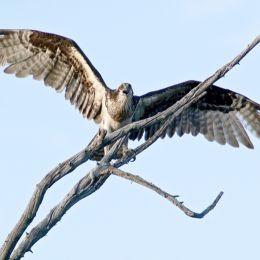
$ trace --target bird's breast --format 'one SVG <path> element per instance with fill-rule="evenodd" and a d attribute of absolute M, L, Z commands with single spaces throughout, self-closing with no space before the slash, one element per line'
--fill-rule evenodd
<path fill-rule="evenodd" d="M 116 100 L 108 99 L 104 101 L 102 114 L 103 122 L 103 126 L 108 132 L 112 132 L 124 126 L 132 121 L 133 109 L 131 103 L 129 103 L 127 99 L 123 100 Z"/>

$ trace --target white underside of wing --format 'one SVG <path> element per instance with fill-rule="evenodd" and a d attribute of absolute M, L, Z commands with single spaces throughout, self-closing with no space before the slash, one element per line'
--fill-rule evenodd
<path fill-rule="evenodd" d="M 69 39 L 61 38 L 57 35 L 52 35 L 48 40 L 48 35 L 41 32 L 26 30 L 2 30 L 0 36 L 0 65 L 10 64 L 4 71 L 9 74 L 14 74 L 18 77 L 24 77 L 32 75 L 34 79 L 43 80 L 45 85 L 53 87 L 56 91 L 61 92 L 65 89 L 65 96 L 74 106 L 80 110 L 84 117 L 95 120 L 95 122 L 100 123 L 103 116 L 99 114 L 102 109 L 102 100 L 105 96 L 108 90 L 103 81 L 96 72 L 95 68 L 88 61 L 80 51 Z M 54 40 L 54 45 L 51 44 L 52 36 Z M 55 40 L 60 44 L 55 47 Z"/>
<path fill-rule="evenodd" d="M 107 91 L 105 88 L 96 76 L 84 58 L 75 47 L 71 47 L 71 51 L 76 60 L 81 63 L 85 71 L 85 73 L 84 74 L 88 81 L 88 82 L 92 82 L 93 86 L 93 87 L 95 90 L 95 94 L 93 104 L 93 106 L 99 106 L 102 102 L 103 104 L 102 100 L 105 99 L 106 91 Z M 102 106 L 102 110 L 103 112 L 103 108 Z M 103 116 L 100 117 L 103 118 Z"/>

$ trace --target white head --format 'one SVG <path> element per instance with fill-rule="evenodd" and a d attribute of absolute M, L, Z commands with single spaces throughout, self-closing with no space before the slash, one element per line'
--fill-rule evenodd
<path fill-rule="evenodd" d="M 127 83 L 123 83 L 118 87 L 117 91 L 121 94 L 125 96 L 129 96 L 132 97 L 133 95 L 133 90 L 131 84 Z"/>

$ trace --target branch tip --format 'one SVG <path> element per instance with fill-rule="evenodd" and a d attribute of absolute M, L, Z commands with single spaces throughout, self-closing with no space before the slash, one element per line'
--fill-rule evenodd
<path fill-rule="evenodd" d="M 222 196 L 223 196 L 224 192 L 222 190 L 217 196 L 214 201 L 213 201 L 211 205 L 208 206 L 205 210 L 200 213 L 196 213 L 192 216 L 190 217 L 197 218 L 202 218 L 215 208 Z"/>
<path fill-rule="evenodd" d="M 183 201 L 179 201 L 176 197 L 177 196 L 178 198 L 178 195 L 173 196 L 163 190 L 157 186 L 146 180 L 137 175 L 134 175 L 128 172 L 123 171 L 112 166 L 111 167 L 110 165 L 109 170 L 110 173 L 115 175 L 126 179 L 136 183 L 152 190 L 157 193 L 161 196 L 168 200 L 182 211 L 188 216 L 194 218 L 202 218 L 210 212 L 217 204 L 224 192 L 220 192 L 216 198 L 210 206 L 200 213 L 197 213 L 191 210 L 185 206 Z"/>

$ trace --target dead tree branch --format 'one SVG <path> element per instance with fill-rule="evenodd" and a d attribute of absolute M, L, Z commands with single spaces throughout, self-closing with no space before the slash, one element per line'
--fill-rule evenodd
<path fill-rule="evenodd" d="M 100 135 L 97 139 L 89 144 L 87 148 L 60 164 L 56 167 L 50 172 L 38 183 L 34 192 L 28 204 L 21 217 L 13 229 L 9 234 L 1 248 L 0 253 L 0 259 L 7 259 L 10 255 L 23 233 L 33 220 L 41 204 L 45 194 L 48 189 L 56 182 L 74 170 L 80 165 L 89 159 L 93 153 L 97 148 L 102 146 L 102 141 L 104 136 Z"/>
<path fill-rule="evenodd" d="M 82 199 L 90 195 L 94 192 L 98 190 L 103 184 L 109 176 L 107 166 L 99 166 L 92 170 L 75 185 L 71 190 L 58 205 L 51 209 L 47 216 L 34 227 L 26 236 L 23 240 L 14 251 L 10 258 L 12 260 L 17 260 L 23 257 L 25 253 L 31 251 L 31 247 L 39 240 L 46 235 L 49 231 L 63 216 L 71 207 Z M 99 176 L 100 172 L 103 175 L 100 177 L 94 177 Z"/>
<path fill-rule="evenodd" d="M 32 245 L 36 243 L 39 239 L 48 233 L 48 232 L 75 203 L 96 191 L 106 180 L 109 177 L 111 169 L 110 163 L 116 151 L 120 148 L 122 141 L 118 141 L 120 138 L 125 137 L 134 129 L 144 128 L 152 124 L 156 121 L 164 122 L 156 134 L 135 149 L 133 153 L 127 155 L 113 163 L 113 172 L 118 172 L 114 170 L 127 163 L 137 155 L 146 149 L 157 140 L 170 122 L 188 106 L 200 98 L 208 87 L 222 77 L 245 57 L 260 41 L 260 35 L 251 44 L 230 62 L 217 71 L 210 77 L 200 84 L 174 105 L 166 110 L 152 117 L 132 123 L 108 135 L 97 135 L 86 148 L 69 159 L 60 164 L 44 177 L 37 186 L 27 206 L 20 219 L 6 239 L 0 250 L 0 260 L 13 259 L 20 259 L 26 252 L 31 250 Z M 107 145 L 116 142 L 113 149 L 106 155 L 97 167 L 92 170 L 83 178 L 79 181 L 59 204 L 54 208 L 50 212 L 25 238 L 18 246 L 14 252 L 14 250 L 19 240 L 34 218 L 41 204 L 47 190 L 56 182 L 74 170 L 80 165 L 91 159 L 94 153 Z M 159 194 L 163 196 L 167 195 L 167 198 L 189 216 L 194 217 L 202 217 L 215 207 L 222 194 L 221 192 L 214 202 L 205 210 L 201 213 L 195 213 L 190 211 L 181 203 L 175 200 L 174 196 L 160 190 Z"/>
<path fill-rule="evenodd" d="M 110 175 L 108 164 L 120 148 L 125 140 L 129 136 L 125 136 L 117 141 L 110 150 L 108 154 L 101 160 L 98 166 L 93 169 L 74 186 L 69 193 L 65 196 L 61 202 L 52 209 L 44 219 L 40 222 L 30 231 L 19 245 L 14 251 L 9 260 L 15 260 L 19 259 L 24 256 L 25 252 L 32 252 L 31 247 L 39 240 L 46 235 L 49 231 L 63 216 L 71 207 L 84 198 L 90 195 L 99 189 Z"/>
<path fill-rule="evenodd" d="M 177 199 L 178 195 L 172 195 L 164 191 L 157 186 L 150 182 L 144 179 L 139 176 L 123 171 L 114 167 L 110 166 L 109 169 L 110 174 L 112 174 L 126 179 L 141 185 L 154 191 L 171 202 L 172 203 L 187 215 L 187 216 L 195 218 L 202 218 L 206 215 L 212 210 L 213 210 L 224 193 L 220 192 L 213 202 L 213 203 L 200 213 L 197 213 L 191 210 L 185 206 L 183 202 L 182 202 Z"/>

